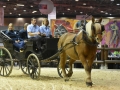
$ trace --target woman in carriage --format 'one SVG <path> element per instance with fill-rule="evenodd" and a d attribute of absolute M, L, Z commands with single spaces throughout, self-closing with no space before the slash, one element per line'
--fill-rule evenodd
<path fill-rule="evenodd" d="M 14 32 L 13 25 L 11 22 L 8 26 L 8 30 L 4 33 L 11 38 L 13 43 L 14 48 L 18 51 L 23 52 L 25 44 L 23 40 L 18 36 L 20 35 L 18 35 Z"/>

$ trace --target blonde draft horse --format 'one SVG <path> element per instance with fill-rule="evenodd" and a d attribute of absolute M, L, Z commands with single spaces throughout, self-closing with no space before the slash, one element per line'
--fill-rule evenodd
<path fill-rule="evenodd" d="M 87 86 L 92 86 L 91 74 L 92 66 L 94 60 L 96 55 L 97 47 L 97 43 L 101 42 L 102 40 L 102 27 L 101 23 L 102 19 L 103 18 L 99 19 L 96 23 L 94 18 L 91 18 L 93 19 L 89 21 L 86 25 L 86 32 L 83 30 L 81 30 L 78 34 L 68 33 L 63 34 L 60 38 L 58 42 L 58 49 L 62 49 L 60 48 L 64 47 L 60 55 L 59 69 L 60 67 L 62 70 L 62 74 L 64 75 L 62 75 L 65 80 L 65 81 L 69 80 L 69 79 L 72 75 L 73 74 L 72 65 L 76 60 L 80 60 L 82 64 L 84 67 L 86 74 L 87 74 L 86 83 Z M 69 70 L 67 74 L 65 68 L 66 60 L 67 56 L 70 57 L 69 62 Z"/>

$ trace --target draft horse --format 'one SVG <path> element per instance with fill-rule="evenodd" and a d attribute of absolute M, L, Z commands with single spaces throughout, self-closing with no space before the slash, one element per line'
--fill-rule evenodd
<path fill-rule="evenodd" d="M 93 19 L 89 21 L 86 25 L 86 31 L 82 30 L 76 34 L 70 33 L 66 33 L 61 36 L 58 42 L 58 49 L 60 50 L 62 47 L 62 51 L 59 56 L 60 56 L 59 68 L 63 69 L 62 70 L 62 74 L 64 75 L 62 75 L 65 80 L 65 81 L 69 80 L 69 79 L 72 75 L 73 74 L 72 65 L 76 60 L 80 60 L 84 68 L 87 75 L 86 81 L 86 85 L 88 86 L 92 86 L 91 74 L 92 66 L 94 60 L 96 55 L 97 47 L 98 43 L 102 41 L 102 30 L 104 26 L 101 24 L 102 18 L 100 18 L 96 23 L 94 18 L 91 18 Z M 65 68 L 67 57 L 71 58 L 69 60 L 69 70 L 67 74 Z"/>

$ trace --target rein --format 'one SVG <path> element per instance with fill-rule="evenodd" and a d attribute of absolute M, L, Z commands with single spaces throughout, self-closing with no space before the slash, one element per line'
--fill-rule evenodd
<path fill-rule="evenodd" d="M 77 42 L 75 41 L 77 36 L 79 35 L 77 34 L 76 34 L 72 41 L 70 42 L 72 42 L 76 45 L 80 44 L 81 42 L 79 41 L 83 40 L 86 44 L 93 46 L 98 46 L 99 43 L 95 42 L 96 43 L 91 42 L 89 39 L 84 37 L 84 33 L 85 34 L 89 37 L 94 39 L 94 37 L 89 36 L 87 32 L 83 30 L 82 29 L 83 32 L 82 39 Z M 83 42 L 82 41 L 82 43 L 83 43 Z"/>

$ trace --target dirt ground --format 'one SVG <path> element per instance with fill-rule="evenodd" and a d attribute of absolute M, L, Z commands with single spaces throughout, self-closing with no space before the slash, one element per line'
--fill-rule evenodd
<path fill-rule="evenodd" d="M 100 69 L 93 69 L 92 72 L 92 80 L 94 84 L 92 87 L 87 87 L 85 83 L 86 74 L 84 70 L 85 69 L 73 69 L 74 72 L 72 77 L 71 77 L 70 81 L 65 82 L 62 78 L 60 78 L 57 72 L 57 69 L 55 68 L 41 68 L 41 75 L 39 80 L 33 80 L 27 75 L 23 74 L 23 73 L 20 68 L 18 71 L 18 67 L 14 67 L 14 68 L 10 76 L 8 77 L 4 77 L 0 76 L 0 90 L 120 90 L 120 72 L 117 68 L 117 70 L 113 69 L 108 69 L 104 70 Z"/>

